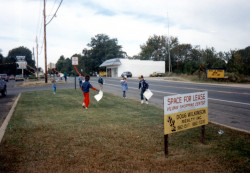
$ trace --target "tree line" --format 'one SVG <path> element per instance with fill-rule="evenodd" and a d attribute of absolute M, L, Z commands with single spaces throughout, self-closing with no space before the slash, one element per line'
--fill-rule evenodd
<path fill-rule="evenodd" d="M 201 49 L 200 46 L 194 46 L 190 44 L 186 44 L 180 43 L 177 37 L 170 36 L 170 37 L 159 35 L 150 36 L 146 42 L 140 46 L 141 52 L 137 55 L 130 57 L 122 50 L 122 46 L 118 44 L 118 40 L 115 38 L 111 38 L 107 35 L 103 34 L 97 34 L 96 36 L 92 37 L 90 43 L 86 44 L 88 48 L 83 49 L 81 54 L 73 54 L 72 56 L 77 56 L 79 62 L 78 68 L 81 73 L 86 74 L 92 74 L 96 72 L 106 70 L 103 68 L 98 67 L 106 60 L 114 58 L 124 58 L 146 60 L 165 61 L 166 69 L 167 73 L 169 70 L 169 58 L 170 60 L 170 71 L 174 73 L 189 74 L 194 74 L 198 71 L 202 71 L 207 68 L 222 68 L 226 69 L 226 72 L 241 75 L 250 76 L 250 46 L 239 50 L 231 50 L 227 52 L 217 52 L 213 47 L 209 48 Z M 24 47 L 19 47 L 10 51 L 7 57 L 3 57 L 0 52 L 0 64 L 8 62 L 16 62 L 16 56 L 19 55 L 25 56 L 29 66 L 35 67 L 35 63 L 32 59 L 32 54 L 30 50 Z M 71 63 L 71 57 L 65 58 L 62 54 L 56 64 L 56 69 L 62 72 L 66 72 L 74 75 L 75 71 Z M 0 73 L 15 74 L 16 72 L 16 67 L 9 65 L 1 66 Z"/>
<path fill-rule="evenodd" d="M 24 74 L 25 76 L 32 75 L 35 71 L 35 70 L 31 68 L 35 68 L 35 62 L 32 58 L 32 53 L 28 48 L 21 46 L 22 47 L 15 48 L 9 51 L 7 57 L 4 57 L 1 53 L 1 48 L 0 51 L 0 71 L 1 75 L 3 73 L 10 75 L 15 75 L 20 74 L 22 73 L 22 69 L 18 69 L 17 59 L 17 56 L 25 56 L 25 60 L 27 63 L 29 67 L 28 66 L 27 70 L 24 70 Z"/>

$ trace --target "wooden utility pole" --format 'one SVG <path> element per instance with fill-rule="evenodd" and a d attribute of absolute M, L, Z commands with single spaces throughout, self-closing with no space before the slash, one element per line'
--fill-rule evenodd
<path fill-rule="evenodd" d="M 37 80 L 38 78 L 38 41 L 36 36 L 36 49 L 37 57 L 36 55 L 37 61 Z"/>
<path fill-rule="evenodd" d="M 169 62 L 169 75 L 171 71 L 171 64 L 170 51 L 170 42 L 169 29 L 169 19 L 168 14 L 167 12 L 168 24 L 168 48 Z"/>
<path fill-rule="evenodd" d="M 45 83 L 47 83 L 47 59 L 46 44 L 46 13 L 45 4 L 45 0 L 44 1 L 44 49 L 45 63 Z"/>

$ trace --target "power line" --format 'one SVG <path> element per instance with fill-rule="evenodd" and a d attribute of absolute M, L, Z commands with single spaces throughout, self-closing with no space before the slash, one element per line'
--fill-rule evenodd
<path fill-rule="evenodd" d="M 56 11 L 52 17 L 46 25 L 48 25 L 56 15 L 57 12 L 61 5 L 63 1 L 64 0 L 61 0 L 61 1 Z"/>
<path fill-rule="evenodd" d="M 53 16 L 51 14 L 54 9 L 55 5 L 57 1 L 58 0 L 54 0 L 53 6 L 52 7 L 49 13 L 50 14 L 46 16 Z"/>

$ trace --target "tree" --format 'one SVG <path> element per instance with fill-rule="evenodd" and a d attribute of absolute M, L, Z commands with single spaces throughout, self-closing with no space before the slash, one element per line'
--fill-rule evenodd
<path fill-rule="evenodd" d="M 172 50 L 172 51 L 174 58 L 175 61 L 172 64 L 174 69 L 175 68 L 176 68 L 176 72 L 180 72 L 183 73 L 184 66 L 185 62 L 191 61 L 191 52 L 192 48 L 191 44 L 182 44 L 175 46 Z"/>
<path fill-rule="evenodd" d="M 56 67 L 57 71 L 62 71 L 65 65 L 65 57 L 62 55 L 61 55 L 56 64 Z"/>
<path fill-rule="evenodd" d="M 9 63 L 11 64 L 7 65 L 6 73 L 9 75 L 13 74 L 20 73 L 16 68 L 17 67 L 16 63 L 17 61 L 16 56 L 25 56 L 25 60 L 27 61 L 28 66 L 35 67 L 35 63 L 32 59 L 32 53 L 29 49 L 22 46 L 21 47 L 15 48 L 9 51 L 8 56 L 6 58 L 5 63 Z M 35 72 L 31 69 L 30 68 L 28 72 L 27 70 L 24 70 L 24 74 L 27 75 L 31 73 L 29 71 L 31 71 Z"/>
<path fill-rule="evenodd" d="M 237 51 L 232 51 L 232 55 L 228 62 L 227 67 L 230 72 L 232 72 L 246 75 L 250 75 L 250 46 L 243 49 L 241 49 Z"/>
<path fill-rule="evenodd" d="M 161 61 L 165 61 L 167 58 L 169 53 L 168 50 L 169 47 L 168 46 L 170 43 L 170 51 L 171 53 L 171 49 L 178 45 L 178 38 L 172 36 L 169 38 L 166 36 L 160 36 L 154 35 L 151 37 L 149 37 L 146 43 L 140 46 L 141 50 L 141 51 L 139 54 L 140 59 L 143 60 L 148 60 Z"/>
<path fill-rule="evenodd" d="M 112 39 L 110 39 L 108 35 L 102 34 L 95 35 L 97 36 L 91 38 L 91 42 L 88 44 L 86 45 L 90 47 L 90 50 L 83 50 L 83 53 L 85 53 L 84 58 L 86 61 L 88 67 L 88 72 L 92 72 L 97 71 L 99 70 L 99 66 L 106 60 L 114 58 L 124 58 L 126 55 L 126 53 L 122 51 L 122 46 L 118 45 L 118 42 L 116 38 Z"/>
<path fill-rule="evenodd" d="M 0 73 L 3 73 L 4 69 L 4 58 L 2 54 L 1 53 L 1 48 L 0 51 L 0 65 L 1 69 L 0 67 Z"/>
<path fill-rule="evenodd" d="M 140 59 L 143 60 L 144 60 L 165 61 L 165 65 L 166 69 L 168 68 L 169 64 L 169 52 L 171 56 L 171 65 L 174 60 L 172 54 L 172 49 L 178 45 L 178 38 L 176 37 L 172 37 L 172 36 L 168 38 L 167 36 L 161 36 L 153 35 L 151 38 L 150 36 L 146 43 L 140 46 L 141 50 L 141 51 L 139 54 Z"/>

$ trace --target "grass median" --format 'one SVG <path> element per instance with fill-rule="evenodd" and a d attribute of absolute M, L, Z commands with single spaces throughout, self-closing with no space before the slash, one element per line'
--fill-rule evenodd
<path fill-rule="evenodd" d="M 83 109 L 81 105 L 83 98 L 81 90 L 68 89 L 66 90 L 58 90 L 55 96 L 51 91 L 39 91 L 23 93 L 20 99 L 6 132 L 0 147 L 0 172 L 250 172 L 250 135 L 224 128 L 216 125 L 208 124 L 206 128 L 205 145 L 200 143 L 200 127 L 176 133 L 169 136 L 169 154 L 166 158 L 164 154 L 163 127 L 163 109 L 149 105 L 141 105 L 139 101 L 131 100 L 105 93 L 103 98 L 100 102 L 96 102 L 93 97 L 96 91 L 90 91 L 90 105 L 88 110 Z M 225 134 L 219 135 L 218 130 L 223 130 Z"/>

